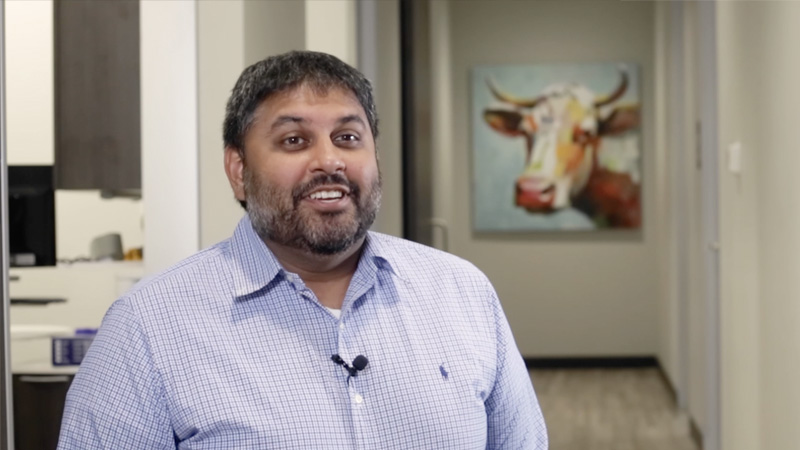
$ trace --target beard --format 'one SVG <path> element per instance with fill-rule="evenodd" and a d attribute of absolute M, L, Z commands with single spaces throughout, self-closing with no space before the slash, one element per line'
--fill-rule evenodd
<path fill-rule="evenodd" d="M 282 245 L 318 255 L 334 255 L 344 252 L 363 238 L 374 221 L 380 206 L 381 196 L 381 175 L 363 192 L 360 186 L 338 173 L 320 175 L 303 184 L 297 186 L 290 192 L 258 176 L 245 165 L 243 178 L 248 214 L 254 229 L 261 239 L 265 241 L 269 240 Z M 349 209 L 333 212 L 319 212 L 307 207 L 302 207 L 302 201 L 315 189 L 324 185 L 338 185 L 347 186 L 354 210 Z"/>

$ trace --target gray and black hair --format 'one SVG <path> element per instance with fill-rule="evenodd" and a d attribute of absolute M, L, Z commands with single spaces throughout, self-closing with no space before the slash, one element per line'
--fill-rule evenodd
<path fill-rule="evenodd" d="M 225 147 L 233 147 L 243 153 L 245 135 L 252 125 L 255 111 L 261 103 L 272 95 L 290 90 L 305 85 L 320 93 L 327 92 L 331 87 L 351 90 L 364 109 L 374 139 L 378 138 L 378 119 L 371 84 L 363 74 L 334 56 L 325 53 L 306 51 L 292 51 L 279 55 L 269 57 L 248 67 L 243 71 L 235 85 L 226 106 L 226 114 L 223 126 L 223 136 Z"/>

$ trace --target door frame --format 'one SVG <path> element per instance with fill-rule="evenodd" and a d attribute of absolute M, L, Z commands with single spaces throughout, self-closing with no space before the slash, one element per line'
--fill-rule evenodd
<path fill-rule="evenodd" d="M 0 392 L 0 446 L 9 449 L 14 449 L 12 380 L 10 366 L 10 345 L 9 335 L 10 329 L 9 310 L 10 306 L 9 293 L 9 256 L 8 191 L 6 138 L 6 94 L 5 87 L 6 83 L 5 70 L 5 3 L 0 0 L 0 265 L 2 271 L 0 281 L 0 321 L 2 321 L 2 330 L 0 330 Z"/>
<path fill-rule="evenodd" d="M 699 48 L 697 52 L 699 117 L 702 128 L 700 143 L 702 167 L 703 241 L 704 242 L 706 330 L 705 338 L 707 363 L 706 382 L 706 421 L 704 433 L 704 450 L 719 450 L 721 438 L 720 420 L 721 410 L 721 355 L 720 328 L 721 316 L 719 279 L 720 275 L 719 246 L 719 174 L 718 99 L 716 3 L 699 1 L 697 5 L 698 9 L 698 27 L 697 32 Z"/>

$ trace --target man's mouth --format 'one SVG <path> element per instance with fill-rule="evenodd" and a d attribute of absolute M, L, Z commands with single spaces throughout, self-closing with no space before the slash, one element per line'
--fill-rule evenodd
<path fill-rule="evenodd" d="M 318 187 L 304 197 L 305 201 L 314 209 L 323 213 L 336 213 L 344 211 L 352 202 L 350 201 L 351 193 L 347 186 L 333 186 L 330 185 Z"/>
<path fill-rule="evenodd" d="M 311 193 L 308 197 L 313 200 L 332 201 L 340 199 L 346 195 L 343 191 L 339 190 L 321 190 Z"/>
<path fill-rule="evenodd" d="M 351 205 L 357 203 L 359 196 L 359 187 L 354 183 L 352 183 L 341 174 L 336 173 L 317 177 L 297 188 L 293 194 L 294 205 L 296 209 L 301 202 L 306 203 L 314 209 L 320 212 L 327 213 L 333 213 L 343 211 Z"/>

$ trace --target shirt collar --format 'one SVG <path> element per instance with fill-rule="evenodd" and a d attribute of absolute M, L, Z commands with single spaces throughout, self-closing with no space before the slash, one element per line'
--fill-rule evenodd
<path fill-rule="evenodd" d="M 277 259 L 254 230 L 248 214 L 245 214 L 238 224 L 231 240 L 231 248 L 235 269 L 234 278 L 234 294 L 238 297 L 249 295 L 263 288 L 275 279 L 279 274 L 283 274 L 284 270 Z M 382 236 L 376 233 L 368 232 L 359 264 L 359 271 L 364 265 L 374 266 L 375 270 L 387 270 L 400 278 L 396 265 L 390 262 L 391 255 Z"/>
<path fill-rule="evenodd" d="M 283 272 L 283 268 L 270 250 L 254 230 L 248 214 L 245 214 L 238 224 L 231 240 L 231 249 L 235 268 L 234 277 L 234 292 L 237 297 L 246 296 L 261 289 L 272 281 L 275 277 Z"/>
<path fill-rule="evenodd" d="M 368 232 L 365 241 L 364 248 L 359 265 L 370 262 L 379 270 L 386 270 L 396 276 L 400 277 L 398 270 L 398 264 L 392 262 L 393 254 L 388 247 L 382 235 L 372 232 Z"/>

